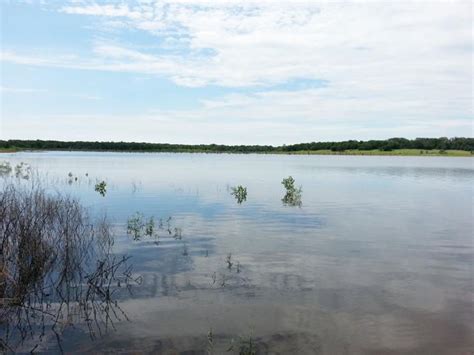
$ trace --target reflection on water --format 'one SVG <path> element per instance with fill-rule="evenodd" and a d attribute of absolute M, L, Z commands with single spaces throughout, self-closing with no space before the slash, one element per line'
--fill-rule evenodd
<path fill-rule="evenodd" d="M 258 353 L 458 353 L 469 353 L 473 348 L 472 301 L 474 293 L 472 279 L 473 186 L 474 171 L 472 158 L 300 156 L 169 154 L 76 153 L 20 153 L 1 156 L 15 166 L 22 160 L 57 182 L 54 189 L 76 196 L 96 215 L 107 214 L 117 236 L 114 247 L 114 254 L 130 256 L 129 262 L 142 282 L 133 286 L 131 292 L 117 295 L 118 303 L 130 321 L 115 323 L 116 330 L 92 341 L 78 330 L 63 334 L 62 346 L 67 351 L 111 351 L 169 353 L 204 352 L 222 353 L 230 347 L 234 353 L 251 342 Z M 291 175 L 304 192 L 304 202 L 299 209 L 282 204 L 282 179 Z M 245 203 L 239 204 L 229 192 L 229 186 L 240 186 L 249 190 Z M 107 193 L 104 198 L 94 191 L 94 184 L 107 180 Z M 67 184 L 69 171 L 79 178 Z M 168 216 L 173 216 L 169 234 L 166 230 Z M 54 342 L 48 342 L 49 349 L 58 350 Z M 179 238 L 175 237 L 175 228 L 179 228 Z"/>

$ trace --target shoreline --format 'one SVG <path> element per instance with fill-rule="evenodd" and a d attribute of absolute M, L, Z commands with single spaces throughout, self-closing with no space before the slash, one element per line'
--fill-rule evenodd
<path fill-rule="evenodd" d="M 350 150 L 342 151 L 320 150 L 283 151 L 255 152 L 233 152 L 217 151 L 181 150 L 172 151 L 148 150 L 97 150 L 79 149 L 75 150 L 67 149 L 20 149 L 12 148 L 4 149 L 0 148 L 0 154 L 24 152 L 96 152 L 139 153 L 167 153 L 210 154 L 234 154 L 287 155 L 327 155 L 350 156 L 408 156 L 431 157 L 474 157 L 474 154 L 468 151 L 454 150 L 447 150 L 443 152 L 439 150 L 402 149 L 389 151 L 375 150 Z"/>
<path fill-rule="evenodd" d="M 14 153 L 20 151 L 17 149 L 12 149 L 0 148 L 0 154 L 5 153 Z"/>

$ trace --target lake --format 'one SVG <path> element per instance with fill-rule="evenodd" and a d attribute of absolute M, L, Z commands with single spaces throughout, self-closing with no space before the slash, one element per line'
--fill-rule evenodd
<path fill-rule="evenodd" d="M 124 314 L 102 335 L 92 340 L 80 323 L 64 332 L 61 345 L 66 352 L 100 352 L 188 354 L 237 353 L 245 347 L 252 347 L 260 353 L 331 354 L 468 354 L 474 350 L 472 313 L 474 291 L 473 280 L 473 204 L 474 160 L 470 158 L 346 156 L 317 156 L 65 152 L 21 152 L 1 155 L 0 159 L 15 164 L 23 161 L 54 182 L 54 190 L 76 196 L 95 215 L 106 214 L 113 225 L 116 237 L 114 252 L 118 255 L 129 255 L 135 281 L 128 292 L 121 292 L 117 302 Z M 145 219 L 153 217 L 161 230 L 159 238 L 133 238 L 126 233 L 127 220 L 137 213 Z M 282 204 L 284 189 L 282 179 L 291 175 L 302 189 L 301 207 Z M 38 350 L 56 352 L 60 350 L 54 336 L 45 336 Z M 236 185 L 247 187 L 247 198 L 240 205 L 231 193 Z M 103 197 L 94 190 L 94 183 L 102 180 L 107 181 L 107 193 Z"/>

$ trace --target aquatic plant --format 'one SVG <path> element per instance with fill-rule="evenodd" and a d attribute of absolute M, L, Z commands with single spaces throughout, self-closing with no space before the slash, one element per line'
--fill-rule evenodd
<path fill-rule="evenodd" d="M 231 193 L 235 198 L 240 205 L 243 201 L 246 201 L 247 195 L 247 188 L 242 186 L 243 185 L 239 185 L 235 187 L 231 187 L 232 192 Z"/>
<path fill-rule="evenodd" d="M 185 242 L 183 245 L 183 250 L 182 254 L 183 256 L 187 256 L 189 255 L 187 245 Z"/>
<path fill-rule="evenodd" d="M 182 238 L 182 229 L 178 227 L 175 227 L 174 229 L 174 233 L 173 237 L 177 240 L 181 240 Z"/>
<path fill-rule="evenodd" d="M 31 174 L 31 167 L 29 164 L 22 162 L 16 166 L 15 167 L 15 176 L 18 178 L 25 179 L 29 179 L 29 178 Z"/>
<path fill-rule="evenodd" d="M 9 176 L 12 172 L 13 171 L 16 178 L 28 180 L 30 178 L 32 170 L 30 165 L 26 163 L 22 162 L 19 164 L 17 164 L 13 170 L 10 164 L 11 163 L 5 162 L 1 164 L 0 165 L 0 176 Z"/>
<path fill-rule="evenodd" d="M 231 269 L 233 265 L 232 259 L 232 255 L 233 254 L 229 253 L 226 258 L 227 268 L 230 270 Z"/>
<path fill-rule="evenodd" d="M 147 233 L 152 227 L 151 225 L 147 225 L 145 223 L 143 214 L 136 212 L 133 216 L 129 217 L 127 221 L 127 234 L 128 234 L 132 235 L 134 240 L 138 240 L 143 236 L 143 232 L 145 228 L 145 225 L 147 228 Z"/>
<path fill-rule="evenodd" d="M 0 176 L 3 176 L 10 175 L 11 171 L 12 173 L 12 168 L 9 162 L 5 161 L 5 162 L 0 163 Z"/>
<path fill-rule="evenodd" d="M 96 183 L 95 187 L 95 191 L 102 195 L 102 196 L 106 196 L 105 195 L 107 191 L 107 185 L 105 181 L 101 181 L 101 182 Z"/>
<path fill-rule="evenodd" d="M 212 281 L 212 285 L 214 285 L 216 283 L 217 279 L 217 274 L 215 271 L 211 276 Z"/>
<path fill-rule="evenodd" d="M 295 186 L 295 181 L 293 177 L 289 176 L 288 178 L 284 178 L 281 182 L 285 189 L 286 189 L 286 193 L 282 199 L 282 201 L 284 205 L 295 206 L 301 207 L 302 203 L 301 199 L 302 195 L 302 189 L 301 187 L 297 188 Z"/>
<path fill-rule="evenodd" d="M 240 336 L 236 342 L 234 339 L 231 339 L 231 343 L 228 349 L 227 348 L 227 352 L 230 352 L 234 350 L 234 349 L 237 350 L 239 355 L 256 355 L 257 353 L 257 348 L 255 343 L 251 336 L 246 337 L 242 336 Z"/>
<path fill-rule="evenodd" d="M 145 235 L 150 237 L 154 235 L 155 227 L 155 223 L 153 215 L 152 217 L 150 217 L 145 226 Z"/>
<path fill-rule="evenodd" d="M 78 177 L 73 175 L 72 171 L 71 173 L 70 171 L 68 174 L 68 179 L 67 181 L 70 186 L 73 182 L 77 182 L 78 181 Z"/>
<path fill-rule="evenodd" d="M 257 350 L 255 345 L 251 337 L 248 337 L 248 339 L 241 339 L 241 342 L 239 348 L 239 355 L 255 355 L 257 354 Z"/>
<path fill-rule="evenodd" d="M 252 337 L 249 336 L 247 339 L 242 338 L 240 343 L 239 350 L 239 355 L 255 355 L 257 354 L 257 350 L 252 338 Z"/>
<path fill-rule="evenodd" d="M 207 344 L 207 353 L 208 355 L 212 355 L 213 353 L 214 345 L 214 341 L 212 328 L 210 328 L 210 329 L 207 336 L 208 343 Z"/>
<path fill-rule="evenodd" d="M 13 182 L 4 186 L 0 193 L 0 240 L 1 244 L 0 263 L 0 342 L 6 351 L 14 352 L 17 347 L 28 341 L 34 350 L 43 337 L 50 332 L 55 336 L 62 352 L 60 337 L 63 332 L 77 323 L 85 322 L 91 338 L 104 332 L 116 321 L 126 317 L 112 296 L 120 284 L 129 286 L 132 279 L 126 256 L 120 257 L 112 253 L 113 237 L 110 226 L 105 218 L 94 221 L 90 219 L 87 212 L 76 199 L 56 194 L 50 196 L 36 183 L 26 186 Z"/>
<path fill-rule="evenodd" d="M 132 236 L 134 240 L 140 240 L 145 237 L 149 238 L 154 237 L 157 245 L 159 242 L 159 238 L 163 236 L 163 233 L 168 236 L 173 238 L 177 240 L 182 240 L 182 229 L 178 227 L 172 227 L 171 223 L 172 217 L 168 217 L 166 220 L 166 225 L 160 217 L 157 227 L 155 221 L 155 216 L 152 216 L 147 219 L 141 212 L 136 212 L 127 219 L 127 234 Z"/>
<path fill-rule="evenodd" d="M 139 191 L 142 187 L 142 183 L 139 181 L 140 182 L 132 181 L 131 185 L 132 189 L 132 193 L 134 194 Z"/>
<path fill-rule="evenodd" d="M 221 277 L 221 283 L 220 285 L 223 289 L 226 285 L 227 277 L 225 274 L 222 274 Z"/>

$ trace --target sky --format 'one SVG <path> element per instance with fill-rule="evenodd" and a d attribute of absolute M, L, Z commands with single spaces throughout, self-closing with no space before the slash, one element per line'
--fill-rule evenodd
<path fill-rule="evenodd" d="M 94 0 L 0 0 L 1 20 L 0 139 L 35 139 L 237 144 L 290 144 L 298 142 L 381 139 L 393 137 L 473 137 L 473 27 L 473 6 L 471 0 L 415 1 L 303 1 L 261 0 L 257 1 L 157 0 L 104 1 Z"/>

